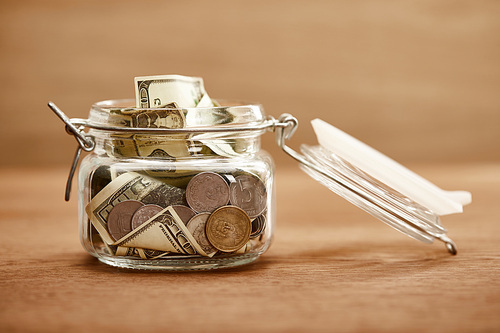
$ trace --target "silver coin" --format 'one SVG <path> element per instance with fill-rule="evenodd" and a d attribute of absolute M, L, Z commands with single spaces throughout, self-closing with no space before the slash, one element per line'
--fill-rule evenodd
<path fill-rule="evenodd" d="M 194 238 L 198 243 L 207 255 L 211 255 L 217 252 L 217 250 L 209 241 L 206 235 L 206 223 L 211 213 L 199 213 L 190 219 L 187 225 L 188 230 L 190 231 Z"/>
<path fill-rule="evenodd" d="M 134 213 L 132 217 L 131 224 L 132 230 L 137 228 L 144 223 L 164 209 L 160 206 L 152 204 L 148 204 L 141 207 Z"/>
<path fill-rule="evenodd" d="M 212 212 L 218 208 L 225 205 L 229 202 L 229 187 L 223 177 L 216 173 L 212 172 L 203 172 L 198 174 L 191 179 L 186 189 L 186 199 L 190 207 L 197 212 Z"/>
<path fill-rule="evenodd" d="M 267 193 L 265 185 L 258 177 L 250 175 L 242 175 L 235 177 L 235 181 L 230 184 L 230 201 L 232 205 L 239 207 L 245 211 L 249 216 L 251 218 L 255 218 L 263 213 L 266 208 L 267 202 Z"/>
<path fill-rule="evenodd" d="M 116 241 L 120 239 L 132 231 L 131 220 L 132 222 L 132 217 L 137 210 L 144 205 L 143 203 L 135 200 L 127 200 L 119 203 L 114 206 L 110 212 L 108 216 L 107 223 L 108 230 L 112 238 Z"/>
<path fill-rule="evenodd" d="M 264 231 L 266 227 L 266 217 L 265 213 L 263 213 L 253 220 L 252 221 L 252 228 L 250 236 L 250 238 L 255 238 L 261 235 Z"/>
<path fill-rule="evenodd" d="M 196 213 L 194 210 L 187 206 L 181 205 L 172 205 L 173 210 L 175 211 L 181 220 L 186 226 L 190 219 L 196 215 Z"/>

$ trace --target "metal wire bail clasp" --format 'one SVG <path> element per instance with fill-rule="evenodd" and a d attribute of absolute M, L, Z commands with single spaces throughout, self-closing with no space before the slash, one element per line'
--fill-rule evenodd
<path fill-rule="evenodd" d="M 95 143 L 92 136 L 87 135 L 83 130 L 84 126 L 77 127 L 72 123 L 70 118 L 67 117 L 65 113 L 60 110 L 53 102 L 49 102 L 48 105 L 51 110 L 66 124 L 65 128 L 67 133 L 73 135 L 78 142 L 78 146 L 74 156 L 73 162 L 70 171 L 66 185 L 65 198 L 66 201 L 69 201 L 70 197 L 71 187 L 72 181 L 82 150 L 89 152 L 93 150 L 95 146 Z"/>
<path fill-rule="evenodd" d="M 304 156 L 286 145 L 285 141 L 290 139 L 295 132 L 298 126 L 298 120 L 294 116 L 285 113 L 280 116 L 278 120 L 278 125 L 276 125 L 276 142 L 281 149 L 288 155 L 300 163 L 333 180 L 337 181 L 334 177 L 324 170 L 316 165 L 307 160 Z"/>

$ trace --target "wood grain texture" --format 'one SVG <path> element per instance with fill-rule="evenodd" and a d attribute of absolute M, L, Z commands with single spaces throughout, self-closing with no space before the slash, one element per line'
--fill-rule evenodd
<path fill-rule="evenodd" d="M 295 135 L 296 142 L 314 142 L 314 135 L 308 121 L 320 117 L 397 159 L 413 162 L 474 161 L 500 161 L 500 1 L 413 0 L 398 2 L 385 0 L 363 1 L 250 1 L 173 1 L 151 0 L 146 3 L 132 0 L 71 0 L 25 1 L 3 0 L 0 4 L 0 96 L 3 105 L 0 114 L 0 165 L 18 166 L 33 163 L 48 165 L 67 165 L 75 148 L 75 141 L 65 134 L 63 125 L 46 106 L 50 99 L 72 117 L 86 117 L 92 103 L 102 100 L 134 97 L 133 76 L 160 74 L 183 74 L 203 77 L 211 97 L 261 102 L 268 113 L 276 117 L 283 113 L 291 113 L 299 119 L 301 126 Z M 277 153 L 272 136 L 264 137 L 267 149 Z M 284 163 L 291 163 L 283 155 L 275 154 Z"/>
<path fill-rule="evenodd" d="M 442 221 L 459 248 L 458 256 L 449 255 L 442 244 L 427 245 L 408 238 L 392 230 L 311 180 L 297 168 L 278 167 L 278 220 L 275 240 L 270 250 L 255 263 L 241 268 L 206 272 L 164 273 L 124 270 L 106 266 L 84 252 L 78 241 L 76 196 L 67 204 L 62 198 L 67 169 L 3 168 L 0 173 L 0 253 L 0 332 L 85 332 L 89 331 L 112 332 L 146 331 L 155 332 L 388 332 L 491 332 L 500 330 L 500 226 L 499 222 L 500 164 L 414 165 L 414 170 L 446 189 L 465 189 L 473 192 L 473 204 L 465 207 L 465 214 L 445 216 Z"/>

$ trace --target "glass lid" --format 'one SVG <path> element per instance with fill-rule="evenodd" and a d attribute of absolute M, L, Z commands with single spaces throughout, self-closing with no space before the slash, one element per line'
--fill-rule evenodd
<path fill-rule="evenodd" d="M 289 126 L 278 128 L 277 135 L 277 143 L 288 154 L 301 163 L 301 168 L 313 178 L 340 196 L 397 230 L 413 238 L 430 244 L 436 239 L 443 241 L 450 253 L 457 254 L 455 243 L 446 235 L 447 230 L 441 225 L 439 216 L 454 213 L 462 212 L 462 206 L 471 202 L 471 193 L 463 191 L 445 191 L 379 152 L 322 120 L 316 119 L 311 122 L 320 144 L 316 146 L 301 145 L 301 154 L 286 146 L 285 140 L 290 138 L 297 126 L 297 120 L 289 115 L 283 115 L 280 119 L 280 123 L 288 123 Z"/>

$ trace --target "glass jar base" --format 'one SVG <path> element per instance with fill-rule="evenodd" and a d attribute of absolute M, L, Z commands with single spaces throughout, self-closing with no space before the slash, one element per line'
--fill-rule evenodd
<path fill-rule="evenodd" d="M 250 253 L 248 254 L 235 255 L 213 258 L 205 258 L 205 257 L 186 259 L 175 259 L 171 258 L 165 259 L 158 259 L 150 260 L 126 258 L 108 257 L 98 257 L 98 260 L 111 266 L 122 268 L 148 270 L 180 271 L 197 270 L 209 270 L 234 267 L 251 263 L 260 257 L 260 253 Z"/>

